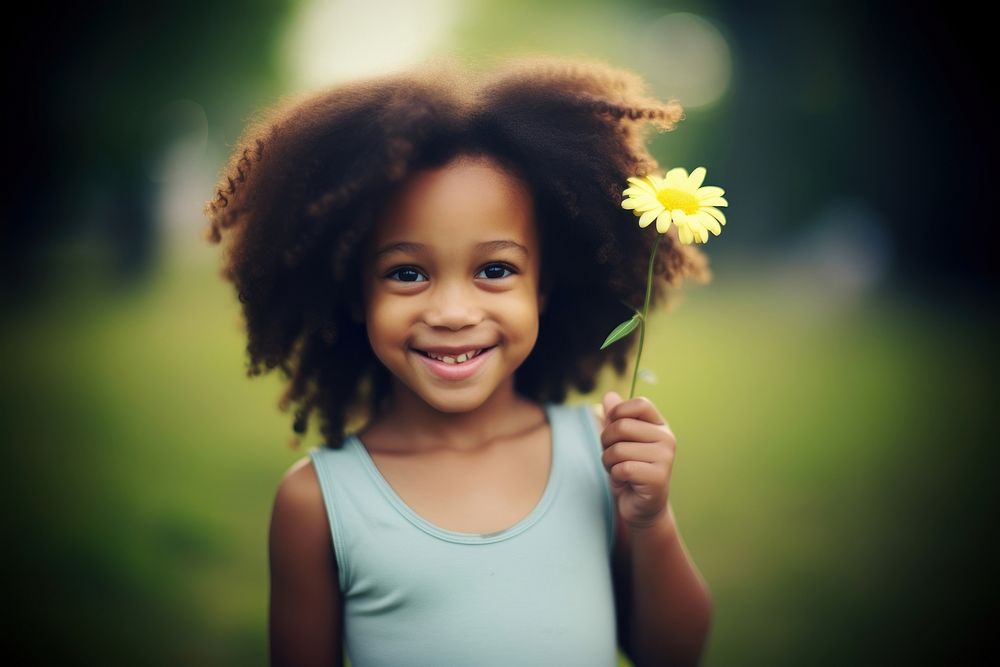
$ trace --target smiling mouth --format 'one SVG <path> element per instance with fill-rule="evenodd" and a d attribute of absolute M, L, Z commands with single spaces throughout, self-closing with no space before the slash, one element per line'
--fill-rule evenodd
<path fill-rule="evenodd" d="M 460 365 L 472 360 L 484 353 L 496 347 L 495 345 L 474 351 L 471 355 L 466 357 L 464 361 L 458 361 L 456 357 L 450 357 L 453 361 L 445 361 L 441 358 L 430 355 L 428 352 L 415 348 L 410 348 L 428 358 L 450 365 Z M 442 357 L 449 355 L 441 355 Z"/>

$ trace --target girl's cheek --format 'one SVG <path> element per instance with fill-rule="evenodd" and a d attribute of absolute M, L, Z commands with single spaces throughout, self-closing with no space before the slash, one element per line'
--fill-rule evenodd
<path fill-rule="evenodd" d="M 518 333 L 522 338 L 536 337 L 538 333 L 540 320 L 540 315 L 537 308 L 537 304 L 532 303 L 522 305 L 515 310 L 511 310 L 501 316 L 503 321 L 512 331 Z"/>

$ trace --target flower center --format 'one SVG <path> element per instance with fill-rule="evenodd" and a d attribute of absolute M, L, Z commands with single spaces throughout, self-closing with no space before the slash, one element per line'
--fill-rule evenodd
<path fill-rule="evenodd" d="M 680 209 L 686 214 L 693 214 L 699 212 L 699 202 L 695 196 L 683 191 L 671 188 L 665 188 L 658 191 L 657 196 L 658 201 L 668 210 Z"/>

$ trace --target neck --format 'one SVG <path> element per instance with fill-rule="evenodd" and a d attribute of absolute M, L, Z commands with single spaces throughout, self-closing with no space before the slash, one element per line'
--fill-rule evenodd
<path fill-rule="evenodd" d="M 483 402 L 467 408 L 453 408 L 430 404 L 394 378 L 393 391 L 385 409 L 365 431 L 374 431 L 392 435 L 392 440 L 404 443 L 408 452 L 425 452 L 445 450 L 468 452 L 484 449 L 490 445 L 541 425 L 538 421 L 537 405 L 514 392 L 512 379 L 500 387 Z"/>

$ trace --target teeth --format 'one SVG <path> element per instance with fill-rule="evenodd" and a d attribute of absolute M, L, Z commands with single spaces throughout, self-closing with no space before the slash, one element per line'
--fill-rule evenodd
<path fill-rule="evenodd" d="M 425 353 L 430 357 L 442 361 L 447 364 L 454 364 L 463 363 L 478 355 L 483 350 L 478 350 L 468 353 L 463 353 L 455 357 L 443 355 L 437 355 L 429 352 Z"/>

